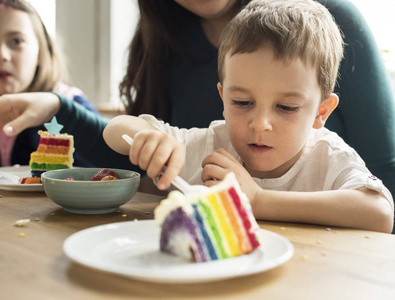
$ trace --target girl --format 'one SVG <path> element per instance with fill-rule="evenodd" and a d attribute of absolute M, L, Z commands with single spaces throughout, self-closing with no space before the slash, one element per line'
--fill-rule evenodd
<path fill-rule="evenodd" d="M 46 28 L 34 8 L 26 2 L 21 0 L 1 0 L 0 5 L 0 95 L 25 92 L 54 91 L 76 101 L 85 106 L 89 110 L 97 112 L 79 89 L 66 85 L 62 80 L 65 76 L 65 68 L 61 59 L 60 53 L 48 34 Z M 14 137 L 6 137 L 1 130 L 0 135 L 0 166 L 8 166 L 16 164 L 28 165 L 31 151 L 36 150 L 39 137 L 37 133 L 39 128 L 35 127 L 26 130 Z M 76 158 L 76 165 L 85 165 L 82 161 Z"/>

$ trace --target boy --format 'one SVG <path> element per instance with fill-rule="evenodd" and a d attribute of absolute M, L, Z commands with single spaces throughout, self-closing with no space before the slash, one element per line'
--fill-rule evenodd
<path fill-rule="evenodd" d="M 159 189 L 169 188 L 172 179 L 178 174 L 190 183 L 210 186 L 223 179 L 226 173 L 234 172 L 243 190 L 249 198 L 257 219 L 321 224 L 365 229 L 386 232 L 391 232 L 393 224 L 393 201 L 391 195 L 381 182 L 368 171 L 359 155 L 336 135 L 323 127 L 327 119 L 338 103 L 338 97 L 332 93 L 336 80 L 338 68 L 342 58 L 343 44 L 340 32 L 328 11 L 320 4 L 311 0 L 263 0 L 252 2 L 229 23 L 221 36 L 218 63 L 219 78 L 218 89 L 224 105 L 224 121 L 214 121 L 208 129 L 179 129 L 163 123 L 148 115 L 138 117 L 121 116 L 111 120 L 104 132 L 104 137 L 109 146 L 119 153 L 129 154 L 131 162 L 146 170 L 149 177 L 156 178 L 166 164 L 166 170 L 156 184 Z M 135 139 L 131 149 L 120 137 L 124 132 Z"/>

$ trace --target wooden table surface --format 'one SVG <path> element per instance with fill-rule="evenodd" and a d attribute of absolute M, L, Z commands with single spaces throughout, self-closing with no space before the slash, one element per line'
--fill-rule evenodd
<path fill-rule="evenodd" d="M 63 242 L 70 235 L 83 229 L 98 225 L 124 221 L 152 219 L 154 209 L 161 197 L 144 193 L 138 193 L 117 212 L 100 215 L 80 215 L 68 213 L 40 192 L 13 192 L 0 190 L 0 272 L 0 299 L 171 299 L 340 299 L 395 299 L 395 236 L 387 234 L 339 228 L 328 230 L 321 226 L 299 224 L 268 222 L 259 222 L 262 228 L 275 232 L 287 238 L 293 243 L 295 250 L 294 256 L 286 263 L 274 269 L 258 274 L 216 282 L 193 284 L 169 284 L 145 282 L 119 276 L 88 268 L 72 262 L 62 251 Z M 13 224 L 19 219 L 32 219 L 25 227 L 17 227 Z"/>

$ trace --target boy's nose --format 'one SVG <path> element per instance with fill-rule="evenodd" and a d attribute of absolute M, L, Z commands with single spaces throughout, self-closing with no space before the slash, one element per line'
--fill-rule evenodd
<path fill-rule="evenodd" d="M 0 60 L 3 61 L 9 61 L 10 59 L 10 52 L 7 46 L 3 44 L 0 44 Z"/>
<path fill-rule="evenodd" d="M 272 131 L 272 123 L 270 120 L 269 116 L 268 116 L 264 114 L 259 114 L 252 119 L 249 125 L 249 128 L 254 131 Z"/>

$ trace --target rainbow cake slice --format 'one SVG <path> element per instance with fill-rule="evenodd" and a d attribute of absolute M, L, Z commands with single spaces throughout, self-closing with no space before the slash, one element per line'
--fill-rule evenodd
<path fill-rule="evenodd" d="M 249 253 L 260 245 L 258 233 L 259 227 L 253 215 L 250 203 L 246 195 L 242 192 L 234 174 L 230 172 L 222 182 L 202 192 L 184 195 L 178 191 L 170 192 L 167 199 L 163 200 L 155 210 L 155 219 L 161 227 L 160 242 L 160 250 L 192 261 L 203 262 L 233 257 Z"/>
<path fill-rule="evenodd" d="M 31 153 L 29 166 L 30 165 L 32 176 L 40 177 L 43 172 L 51 170 L 71 168 L 73 163 L 74 141 L 72 135 L 58 133 L 56 134 L 51 134 L 47 131 L 40 130 L 38 133 L 40 135 L 40 139 L 39 144 L 37 150 Z"/>

